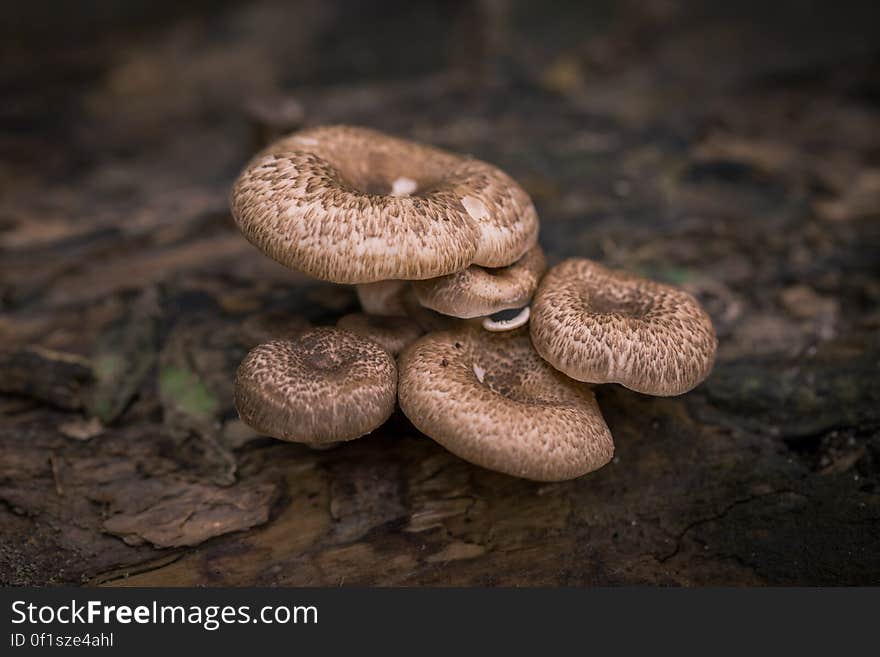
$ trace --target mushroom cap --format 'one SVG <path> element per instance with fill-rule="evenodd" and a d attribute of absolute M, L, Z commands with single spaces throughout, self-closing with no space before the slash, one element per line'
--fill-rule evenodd
<path fill-rule="evenodd" d="M 517 261 L 505 267 L 488 269 L 478 265 L 472 265 L 463 271 L 437 278 L 413 282 L 412 286 L 419 301 L 422 305 L 441 313 L 461 318 L 470 318 L 487 316 L 503 310 L 520 308 L 528 304 L 546 268 L 546 259 L 540 246 L 536 244 Z"/>
<path fill-rule="evenodd" d="M 303 317 L 283 311 L 266 311 L 251 315 L 244 319 L 239 327 L 238 336 L 239 342 L 248 349 L 265 342 L 276 339 L 294 339 L 312 327 L 311 322 Z"/>
<path fill-rule="evenodd" d="M 490 164 L 364 128 L 344 126 L 327 126 L 302 131 L 275 142 L 253 158 L 238 177 L 231 194 L 232 214 L 239 228 L 252 243 L 281 264 L 328 281 L 357 284 L 394 279 L 412 280 L 439 277 L 462 270 L 471 264 L 493 267 L 506 266 L 520 257 L 537 241 L 538 221 L 534 206 L 525 191 L 508 175 Z"/>
<path fill-rule="evenodd" d="M 400 373 L 399 400 L 402 410 L 417 428 L 463 459 L 490 469 L 525 478 L 542 481 L 558 481 L 577 477 L 601 467 L 611 459 L 613 452 L 612 439 L 590 388 L 563 375 L 543 361 L 533 349 L 525 330 L 499 334 L 488 333 L 479 328 L 466 328 L 427 334 L 405 350 L 399 358 Z"/>
<path fill-rule="evenodd" d="M 554 367 L 575 379 L 592 383 L 618 383 L 638 392 L 664 396 L 681 394 L 693 388 L 707 377 L 713 365 L 717 342 L 711 320 L 693 296 L 679 289 L 618 270 L 610 269 L 587 259 L 573 258 L 556 265 L 543 278 L 532 301 L 530 327 L 532 341 L 539 354 Z"/>
<path fill-rule="evenodd" d="M 397 356 L 403 349 L 421 336 L 424 332 L 416 321 L 410 318 L 398 316 L 397 317 L 359 313 L 353 313 L 344 316 L 338 320 L 337 327 L 372 340 L 377 343 L 393 356 Z"/>
<path fill-rule="evenodd" d="M 242 420 L 256 431 L 287 441 L 321 444 L 356 439 L 378 428 L 393 412 L 396 400 L 397 372 L 395 361 L 386 351 L 373 341 L 337 328 L 318 328 L 306 332 L 294 340 L 276 340 L 260 345 L 249 352 L 239 367 L 235 384 L 235 404 Z"/>

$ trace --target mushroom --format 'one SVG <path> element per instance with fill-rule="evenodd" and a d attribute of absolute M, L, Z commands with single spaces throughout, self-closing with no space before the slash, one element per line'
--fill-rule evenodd
<path fill-rule="evenodd" d="M 281 264 L 327 281 L 356 284 L 398 279 L 411 280 L 434 278 L 460 271 L 473 264 L 489 267 L 504 267 L 517 260 L 537 242 L 538 222 L 534 206 L 525 191 L 503 171 L 482 161 L 390 136 L 369 129 L 345 126 L 329 126 L 305 130 L 273 143 L 254 158 L 239 175 L 231 195 L 231 211 L 240 230 L 255 245 Z"/>
<path fill-rule="evenodd" d="M 484 329 L 491 332 L 502 332 L 516 329 L 524 325 L 528 322 L 530 315 L 530 306 L 511 310 L 500 311 L 484 318 L 481 324 Z"/>
<path fill-rule="evenodd" d="M 417 428 L 463 459 L 490 469 L 525 478 L 542 481 L 556 481 L 574 478 L 597 469 L 609 462 L 613 453 L 612 438 L 589 386 L 572 380 L 551 367 L 534 351 L 524 330 L 499 334 L 488 333 L 479 328 L 464 328 L 427 334 L 404 350 L 399 359 L 400 374 L 399 401 L 402 410 Z"/>
<path fill-rule="evenodd" d="M 358 300 L 365 313 L 376 315 L 403 316 L 407 314 L 406 297 L 409 291 L 408 282 L 399 280 L 389 280 L 363 284 L 355 286 Z"/>
<path fill-rule="evenodd" d="M 403 349 L 421 336 L 424 332 L 416 321 L 407 317 L 396 317 L 358 313 L 353 313 L 344 316 L 338 320 L 337 327 L 370 339 L 377 343 L 393 356 L 397 356 Z"/>
<path fill-rule="evenodd" d="M 618 383 L 637 392 L 664 396 L 681 394 L 693 388 L 707 377 L 713 365 L 717 342 L 711 319 L 690 294 L 676 288 L 603 266 L 587 259 L 573 258 L 556 265 L 543 278 L 532 302 L 530 326 L 531 338 L 537 352 L 555 368 L 577 380 L 593 383 Z"/>
<path fill-rule="evenodd" d="M 248 349 L 265 342 L 275 339 L 294 339 L 312 327 L 311 323 L 303 317 L 282 311 L 267 311 L 252 315 L 246 318 L 239 327 L 238 336 L 239 342 Z"/>
<path fill-rule="evenodd" d="M 355 286 L 360 303 L 366 314 L 393 317 L 407 317 L 416 323 L 420 328 L 422 333 L 434 330 L 440 330 L 452 327 L 458 320 L 447 315 L 440 314 L 421 305 L 416 297 L 409 281 L 383 281 Z"/>
<path fill-rule="evenodd" d="M 489 316 L 501 311 L 522 308 L 528 304 L 546 268 L 546 261 L 542 248 L 536 244 L 517 261 L 505 267 L 497 268 L 485 268 L 478 265 L 472 265 L 463 271 L 438 278 L 414 282 L 412 286 L 419 301 L 422 305 L 438 312 L 460 318 L 469 318 Z"/>
<path fill-rule="evenodd" d="M 239 367 L 235 383 L 235 405 L 242 420 L 258 432 L 284 440 L 319 445 L 355 439 L 372 431 L 385 422 L 396 406 L 397 368 L 392 356 L 372 340 L 335 328 L 318 328 L 306 332 L 294 340 L 276 340 L 260 345 L 248 353 Z"/>

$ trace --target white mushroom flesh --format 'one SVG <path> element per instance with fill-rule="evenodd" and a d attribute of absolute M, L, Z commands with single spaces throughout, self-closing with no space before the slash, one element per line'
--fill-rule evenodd
<path fill-rule="evenodd" d="M 392 182 L 391 196 L 407 196 L 413 193 L 417 188 L 417 183 L 415 180 L 405 177 L 399 177 Z"/>
<path fill-rule="evenodd" d="M 492 332 L 502 332 L 516 329 L 524 325 L 528 322 L 530 315 L 530 306 L 525 306 L 514 317 L 507 319 L 494 319 L 490 316 L 483 319 L 482 325 L 485 330 Z"/>

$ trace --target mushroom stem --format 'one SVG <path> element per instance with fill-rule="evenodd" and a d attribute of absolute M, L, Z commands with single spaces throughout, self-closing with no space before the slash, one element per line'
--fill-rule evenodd
<path fill-rule="evenodd" d="M 356 285 L 355 287 L 358 300 L 364 312 L 373 315 L 398 316 L 406 315 L 405 299 L 408 289 L 407 281 L 397 280 L 388 280 L 371 283 Z"/>

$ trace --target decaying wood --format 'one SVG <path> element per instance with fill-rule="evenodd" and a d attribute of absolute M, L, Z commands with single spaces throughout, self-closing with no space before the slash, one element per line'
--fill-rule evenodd
<path fill-rule="evenodd" d="M 111 33 L 34 52 L 35 37 L 5 35 L 2 76 L 16 97 L 0 111 L 16 129 L 0 136 L 0 335 L 0 582 L 7 584 L 411 584 L 449 585 L 724 584 L 860 584 L 880 582 L 880 221 L 880 104 L 876 20 L 834 5 L 805 17 L 725 12 L 681 2 L 609 4 L 608 12 L 553 14 L 540 2 L 447 13 L 431 4 L 340 18 L 331 3 L 225 5 L 207 22 L 158 4 L 149 26 L 122 19 Z M 262 312 L 326 326 L 357 307 L 353 289 L 310 281 L 263 257 L 235 231 L 227 210 L 228 185 L 255 148 L 255 123 L 254 102 L 292 97 L 310 125 L 342 121 L 371 126 L 479 156 L 509 170 L 532 194 L 541 218 L 541 240 L 551 262 L 579 254 L 682 286 L 698 296 L 712 315 L 720 337 L 719 361 L 707 382 L 684 397 L 654 399 L 610 385 L 597 394 L 615 439 L 616 457 L 605 469 L 574 481 L 549 485 L 518 480 L 468 465 L 417 432 L 399 412 L 371 436 L 322 452 L 257 436 L 237 419 L 230 394 L 235 368 L 246 348 L 241 326 Z M 364 38 L 377 26 L 405 31 L 415 50 L 402 62 L 399 47 L 372 36 L 375 60 L 363 60 Z M 470 32 L 505 36 L 458 49 L 455 39 L 473 39 Z M 482 58 L 479 66 L 463 66 L 461 52 Z M 500 23 L 476 27 L 463 17 Z"/>
<path fill-rule="evenodd" d="M 19 348 L 13 348 L 0 351 L 0 370 L 3 374 L 0 384 L 0 393 L 23 396 L 68 410 L 78 410 L 82 405 L 82 391 L 86 384 L 94 375 L 91 364 L 88 359 L 72 354 L 43 348 L 37 345 L 30 345 Z"/>

